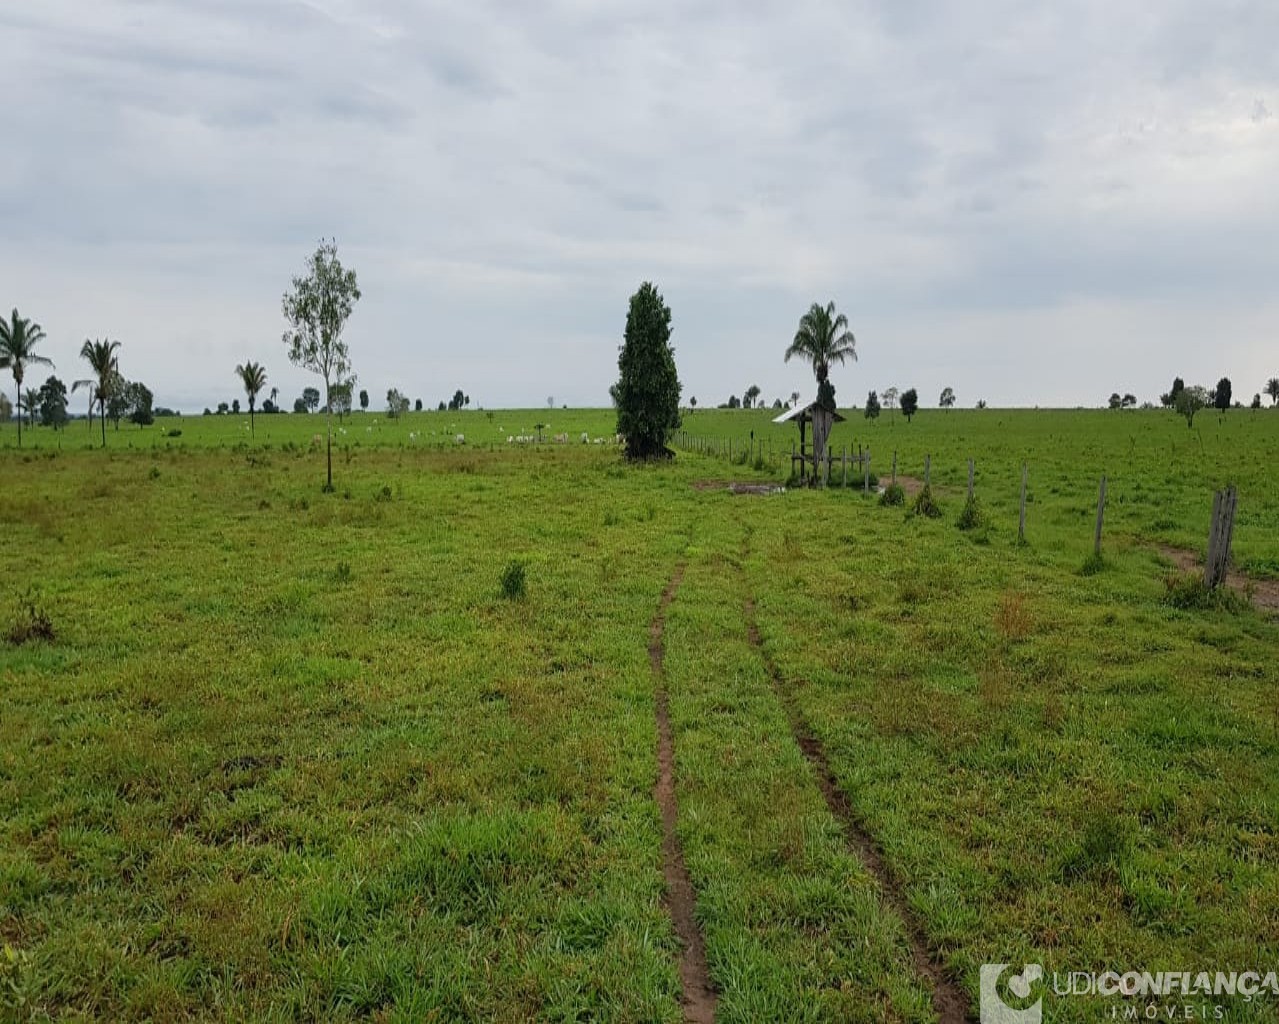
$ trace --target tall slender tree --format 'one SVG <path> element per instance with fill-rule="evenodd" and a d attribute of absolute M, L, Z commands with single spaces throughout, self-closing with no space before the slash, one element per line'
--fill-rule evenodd
<path fill-rule="evenodd" d="M 264 368 L 258 363 L 249 361 L 244 364 L 236 366 L 235 372 L 242 382 L 248 399 L 251 422 L 251 436 L 255 436 L 255 407 L 257 394 L 264 388 L 267 381 L 267 376 Z"/>
<path fill-rule="evenodd" d="M 788 363 L 795 356 L 811 363 L 818 386 L 816 406 L 813 418 L 814 478 L 818 466 L 823 458 L 835 411 L 834 387 L 829 381 L 829 368 L 832 363 L 844 364 L 849 359 L 857 361 L 856 340 L 849 328 L 846 316 L 836 312 L 835 302 L 831 301 L 824 307 L 815 302 L 801 318 L 796 334 L 784 357 Z"/>
<path fill-rule="evenodd" d="M 1279 403 L 1279 377 L 1269 379 L 1264 392 L 1272 399 L 1272 407 Z"/>
<path fill-rule="evenodd" d="M 96 378 L 77 381 L 72 386 L 73 392 L 83 386 L 91 387 L 99 405 L 99 416 L 102 432 L 102 447 L 106 446 L 105 424 L 106 420 L 106 404 L 115 384 L 119 379 L 117 353 L 121 342 L 108 339 L 86 339 L 80 351 L 80 357 L 88 363 Z"/>
<path fill-rule="evenodd" d="M 331 428 L 331 388 L 351 376 L 351 366 L 348 347 L 342 338 L 343 328 L 361 294 L 355 272 L 344 268 L 338 258 L 335 240 L 321 241 L 308 261 L 306 275 L 293 278 L 291 290 L 282 297 L 282 312 L 290 327 L 282 335 L 291 362 L 320 376 L 325 386 L 326 452 L 327 473 L 325 491 L 332 491 Z"/>
<path fill-rule="evenodd" d="M 18 445 L 21 446 L 22 430 L 21 408 L 23 401 L 22 385 L 27 367 L 38 365 L 54 366 L 50 360 L 35 353 L 35 347 L 46 338 L 40 325 L 20 316 L 18 310 L 14 307 L 9 321 L 0 320 L 0 370 L 11 370 L 18 394 L 19 411 L 18 424 Z"/>

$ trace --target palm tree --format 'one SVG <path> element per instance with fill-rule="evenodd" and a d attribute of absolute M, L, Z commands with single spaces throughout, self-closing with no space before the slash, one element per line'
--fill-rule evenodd
<path fill-rule="evenodd" d="M 92 340 L 86 339 L 79 354 L 90 366 L 97 379 L 80 380 L 73 383 L 73 392 L 83 386 L 90 386 L 99 404 L 99 414 L 102 430 L 102 446 L 106 446 L 105 423 L 105 402 L 114 382 L 118 378 L 117 359 L 116 352 L 120 346 L 119 342 L 108 339 Z"/>
<path fill-rule="evenodd" d="M 18 393 L 19 414 L 18 421 L 18 445 L 21 446 L 21 434 L 22 424 L 21 409 L 23 402 L 22 385 L 27 367 L 37 365 L 53 366 L 51 360 L 35 354 L 35 346 L 46 337 L 40 325 L 20 316 L 15 307 L 8 323 L 0 318 L 0 369 L 11 369 Z"/>
<path fill-rule="evenodd" d="M 25 392 L 25 399 L 24 406 L 26 410 L 28 423 L 29 428 L 34 428 L 34 416 L 39 400 L 39 390 L 28 387 Z"/>
<path fill-rule="evenodd" d="M 251 421 L 251 436 L 255 435 L 255 423 L 254 419 L 256 396 L 265 386 L 267 379 L 267 375 L 262 365 L 254 362 L 246 362 L 245 364 L 236 366 L 235 372 L 240 379 L 244 387 L 248 398 Z"/>
<path fill-rule="evenodd" d="M 1272 406 L 1279 403 L 1279 377 L 1269 379 L 1266 387 L 1265 392 L 1272 400 Z"/>
<path fill-rule="evenodd" d="M 857 360 L 856 341 L 848 326 L 845 314 L 837 314 L 833 300 L 825 308 L 816 302 L 801 319 L 794 339 L 785 354 L 785 360 L 789 362 L 792 357 L 799 357 L 812 363 L 816 379 L 819 385 L 827 381 L 830 363 L 844 364 L 847 359 Z"/>
<path fill-rule="evenodd" d="M 814 479 L 823 456 L 835 413 L 834 390 L 828 379 L 830 363 L 843 363 L 850 358 L 857 361 L 856 342 L 844 314 L 837 314 L 835 305 L 832 300 L 824 307 L 815 302 L 801 318 L 795 337 L 785 353 L 785 361 L 789 362 L 792 357 L 799 357 L 811 363 L 818 383 L 816 408 L 813 414 Z M 801 421 L 801 447 L 803 437 Z"/>

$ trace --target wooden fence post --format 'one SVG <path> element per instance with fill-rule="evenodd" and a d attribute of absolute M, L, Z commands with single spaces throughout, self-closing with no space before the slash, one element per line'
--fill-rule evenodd
<path fill-rule="evenodd" d="M 864 474 L 864 493 L 869 494 L 869 481 L 871 457 L 870 449 L 867 448 L 863 464 Z"/>
<path fill-rule="evenodd" d="M 925 487 L 930 487 L 930 466 L 931 458 L 930 454 L 926 454 L 925 459 L 925 477 L 924 481 Z"/>
<path fill-rule="evenodd" d="M 968 458 L 968 474 L 967 501 L 972 502 L 974 495 L 974 459 Z"/>
<path fill-rule="evenodd" d="M 847 487 L 848 483 L 848 455 L 847 446 L 842 446 L 841 451 L 842 472 L 841 475 L 841 487 Z"/>
<path fill-rule="evenodd" d="M 894 449 L 892 464 L 892 476 L 891 480 L 892 484 L 896 485 L 897 461 L 897 451 Z"/>
<path fill-rule="evenodd" d="M 1237 498 L 1237 491 L 1233 485 L 1215 493 L 1205 568 L 1205 585 L 1212 590 L 1225 582 L 1228 571 Z"/>
<path fill-rule="evenodd" d="M 1018 538 L 1020 543 L 1025 543 L 1026 498 L 1027 494 L 1028 467 L 1026 463 L 1023 463 L 1020 499 L 1019 528 Z"/>
<path fill-rule="evenodd" d="M 1103 475 L 1100 482 L 1099 495 L 1095 529 L 1094 554 L 1097 558 L 1101 556 L 1101 544 L 1107 481 L 1107 477 Z"/>

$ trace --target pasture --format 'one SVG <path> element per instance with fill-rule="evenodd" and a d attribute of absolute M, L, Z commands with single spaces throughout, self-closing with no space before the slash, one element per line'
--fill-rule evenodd
<path fill-rule="evenodd" d="M 832 445 L 870 445 L 875 473 L 920 476 L 928 453 L 942 518 L 916 518 L 850 488 L 733 495 L 720 482 L 780 482 L 793 436 L 762 410 L 688 414 L 683 429 L 701 438 L 771 441 L 778 462 L 758 467 L 682 450 L 670 465 L 626 466 L 613 445 L 609 410 L 552 410 L 348 415 L 334 443 L 335 494 L 323 494 L 322 417 L 260 416 L 194 417 L 108 431 L 105 452 L 81 421 L 62 432 L 0 430 L 0 635 L 47 616 L 53 637 L 0 641 L 0 1020 L 681 1020 L 681 947 L 669 902 L 658 765 L 662 708 L 673 754 L 674 831 L 692 895 L 717 1021 L 934 1021 L 937 978 L 958 992 L 975 1020 L 980 964 L 1041 962 L 1047 971 L 1275 969 L 1279 949 L 1279 623 L 1243 598 L 1195 609 L 1169 601 L 1170 547 L 1202 553 L 1214 488 L 1237 484 L 1236 564 L 1261 587 L 1279 580 L 1279 412 L 1234 410 L 1186 421 L 1162 412 L 932 411 L 836 425 Z M 1047 995 L 1048 1020 L 1095 1020 L 1123 1002 Z M 1279 1021 L 1279 998 L 1221 999 L 1230 1020 Z M 1100 474 L 1110 478 L 1101 566 L 1088 565 Z M 971 456 L 985 523 L 956 528 Z M 1031 471 L 1026 545 L 1016 543 L 1021 463 Z M 570 443 L 507 444 L 541 425 Z M 501 580 L 513 562 L 523 566 L 524 592 L 504 595 Z"/>

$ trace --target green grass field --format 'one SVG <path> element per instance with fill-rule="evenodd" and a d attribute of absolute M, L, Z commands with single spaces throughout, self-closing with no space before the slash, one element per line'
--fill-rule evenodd
<path fill-rule="evenodd" d="M 682 450 L 669 466 L 627 467 L 611 444 L 612 414 L 601 409 L 349 416 L 334 440 L 335 493 L 322 495 L 321 417 L 240 417 L 197 417 L 108 431 L 105 453 L 83 424 L 0 436 L 0 1020 L 679 1021 L 679 947 L 665 902 L 649 626 L 672 576 L 683 577 L 665 617 L 665 663 L 682 845 L 721 1021 L 931 1021 L 930 983 L 912 960 L 912 929 L 976 1008 L 980 964 L 1041 962 L 1048 971 L 1275 970 L 1279 951 L 1279 623 L 1241 598 L 1195 611 L 1170 604 L 1161 544 L 1203 551 L 1214 487 L 1237 484 L 1236 564 L 1261 583 L 1279 579 L 1279 413 L 1235 411 L 1186 423 L 1167 412 L 941 411 L 837 425 L 834 447 L 870 445 L 874 470 L 921 477 L 927 453 L 943 517 L 919 519 L 850 488 L 737 496 L 706 481 L 782 481 L 793 435 L 762 412 L 700 411 L 684 420 L 689 435 L 766 453 L 757 466 Z M 830 809 L 791 729 L 799 719 L 821 745 L 846 803 L 881 854 L 887 879 L 876 879 Z M 1048 996 L 1047 1020 L 1097 1020 L 1123 1001 Z M 1222 999 L 1226 1020 L 1279 1021 L 1279 998 Z M 1089 567 L 1098 479 L 1109 476 L 1103 565 Z M 957 529 L 970 456 L 985 523 Z M 1031 470 L 1026 546 L 1016 542 L 1021 463 Z M 526 595 L 504 598 L 499 580 L 512 561 L 525 565 Z M 34 614 L 46 615 L 54 636 L 14 643 Z M 541 424 L 570 443 L 507 444 Z"/>

